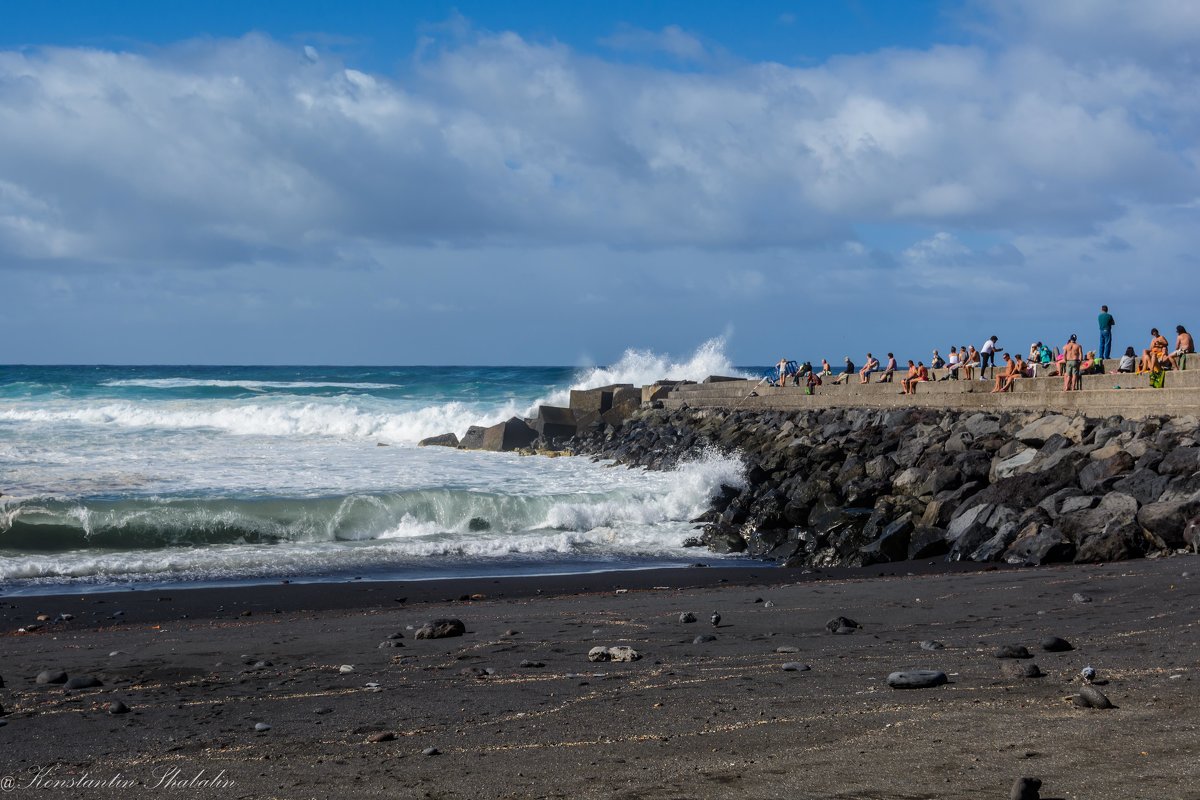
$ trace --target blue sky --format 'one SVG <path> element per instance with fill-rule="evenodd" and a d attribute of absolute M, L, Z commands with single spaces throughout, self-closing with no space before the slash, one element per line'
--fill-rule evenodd
<path fill-rule="evenodd" d="M 442 3 L 9 3 L 0 33 L 0 274 L 7 298 L 1 361 L 29 363 L 604 363 L 633 346 L 682 355 L 719 334 L 735 363 L 892 351 L 913 357 L 997 334 L 1020 350 L 1034 339 L 1094 338 L 1095 312 L 1106 301 L 1119 319 L 1115 343 L 1142 346 L 1150 328 L 1193 323 L 1190 291 L 1200 243 L 1200 93 L 1194 49 L 1200 38 L 1200 5 L 1174 2 L 845 2 L 823 3 Z"/>

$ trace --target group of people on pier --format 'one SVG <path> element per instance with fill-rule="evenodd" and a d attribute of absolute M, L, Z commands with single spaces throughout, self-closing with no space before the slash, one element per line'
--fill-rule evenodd
<path fill-rule="evenodd" d="M 993 393 L 1009 392 L 1019 379 L 1043 376 L 1062 376 L 1064 392 L 1081 389 L 1081 375 L 1105 373 L 1105 360 L 1110 358 L 1114 319 L 1105 304 L 1098 317 L 1100 336 L 1099 349 L 1085 353 L 1074 333 L 1061 348 L 1051 348 L 1039 340 L 1030 345 L 1028 356 L 1017 353 L 1014 357 L 1000 347 L 997 335 L 990 336 L 978 349 L 974 345 L 951 346 L 945 358 L 934 348 L 929 366 L 920 361 L 907 360 L 907 371 L 900 380 L 901 394 L 914 394 L 921 382 L 944 380 L 975 380 L 989 380 L 987 370 L 992 369 Z M 772 381 L 778 386 L 804 386 L 809 395 L 826 380 L 839 385 L 856 381 L 867 385 L 878 372 L 877 382 L 892 383 L 899 369 L 894 353 L 888 352 L 886 364 L 869 352 L 861 367 L 857 367 L 849 356 L 845 357 L 843 367 L 835 373 L 828 361 L 822 358 L 819 370 L 806 360 L 802 364 L 783 358 L 776 365 L 778 377 Z M 1186 369 L 1187 355 L 1195 352 L 1194 340 L 1183 325 L 1177 325 L 1174 349 L 1157 328 L 1151 329 L 1151 343 L 1138 358 L 1133 347 L 1128 347 L 1112 373 L 1149 374 L 1152 386 L 1162 387 L 1164 371 Z M 1001 356 L 1002 366 L 995 361 Z"/>

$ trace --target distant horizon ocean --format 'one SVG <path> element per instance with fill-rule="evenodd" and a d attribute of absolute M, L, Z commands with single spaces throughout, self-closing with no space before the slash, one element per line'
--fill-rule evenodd
<path fill-rule="evenodd" d="M 0 594 L 244 583 L 559 573 L 669 566 L 720 558 L 681 547 L 698 515 L 722 483 L 739 483 L 743 466 L 735 455 L 708 453 L 665 474 L 615 467 L 578 457 L 556 459 L 416 447 L 421 438 L 532 413 L 540 403 L 566 405 L 570 390 L 616 383 L 646 384 L 662 378 L 701 380 L 711 374 L 748 374 L 728 363 L 720 340 L 712 340 L 683 361 L 632 349 L 611 367 L 36 366 L 0 366 Z"/>

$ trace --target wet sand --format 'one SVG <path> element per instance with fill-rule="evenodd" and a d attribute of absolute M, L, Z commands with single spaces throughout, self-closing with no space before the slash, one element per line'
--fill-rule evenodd
<path fill-rule="evenodd" d="M 11 776 L 15 796 L 156 796 L 452 798 L 1004 798 L 1017 776 L 1040 777 L 1043 798 L 1200 798 L 1200 639 L 1194 556 L 1091 566 L 905 575 L 914 565 L 816 576 L 769 568 L 675 570 L 536 578 L 272 586 L 0 598 L 0 704 L 0 775 Z M 1007 678 L 993 650 L 1007 644 L 1028 646 L 1045 678 Z M 1092 665 L 1115 710 L 1080 709 L 1071 704 L 1082 666 Z M 889 672 L 910 668 L 942 669 L 951 682 L 936 688 L 898 691 L 885 685 Z M 462 619 L 468 632 L 457 638 L 417 641 L 414 628 L 438 616 Z M 71 691 L 33 681 L 49 668 L 100 678 L 103 687 Z M 630 645 L 643 656 L 633 663 L 589 663 L 589 648 Z M 832 635 L 824 623 L 841 614 L 861 624 L 851 635 Z M 39 612 L 75 618 L 18 634 Z M 1047 635 L 1063 636 L 1075 650 L 1045 653 L 1037 645 Z M 131 713 L 111 716 L 104 706 L 119 699 Z M 940 640 L 946 649 L 923 651 L 921 640 Z M 808 665 L 808 671 L 783 671 L 787 661 Z M 685 610 L 697 614 L 695 624 L 678 621 Z"/>

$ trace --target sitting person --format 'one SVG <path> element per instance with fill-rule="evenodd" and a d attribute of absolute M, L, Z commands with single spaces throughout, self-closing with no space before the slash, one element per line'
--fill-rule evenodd
<path fill-rule="evenodd" d="M 1136 365 L 1136 358 L 1134 348 L 1130 346 L 1126 349 L 1125 353 L 1121 358 L 1116 373 L 1134 373 Z"/>
<path fill-rule="evenodd" d="M 1149 349 L 1155 365 L 1159 368 L 1163 368 L 1170 363 L 1169 356 L 1169 345 L 1167 339 L 1160 334 L 1158 330 L 1155 328 L 1151 330 L 1152 338 Z"/>
<path fill-rule="evenodd" d="M 1095 351 L 1088 351 L 1081 367 L 1081 373 L 1085 375 L 1099 374 L 1103 374 L 1103 361 L 1098 358 Z"/>
<path fill-rule="evenodd" d="M 893 353 L 889 352 L 888 355 L 888 360 L 883 373 L 879 379 L 879 383 L 891 383 L 893 380 L 894 374 L 897 368 L 896 360 Z"/>
<path fill-rule="evenodd" d="M 856 367 L 848 355 L 844 359 L 844 367 L 842 371 L 833 382 L 834 384 L 839 385 L 849 382 L 850 377 L 856 373 Z"/>
<path fill-rule="evenodd" d="M 995 385 L 991 393 L 999 393 L 1009 391 L 1017 379 L 1023 376 L 1025 364 L 1019 353 L 1015 361 L 1007 352 L 1002 355 L 1005 366 L 1004 369 L 996 375 Z"/>
<path fill-rule="evenodd" d="M 960 370 L 962 379 L 967 380 L 973 380 L 975 365 L 978 361 L 978 353 L 973 345 L 960 347 Z"/>
<path fill-rule="evenodd" d="M 901 394 L 912 394 L 915 390 L 915 383 L 918 375 L 917 368 L 914 362 L 910 359 L 907 363 L 907 374 L 901 381 L 902 389 Z"/>
<path fill-rule="evenodd" d="M 816 387 L 822 384 L 821 376 L 810 370 L 807 376 L 805 393 L 808 395 L 813 395 Z"/>
<path fill-rule="evenodd" d="M 832 376 L 833 372 L 831 367 L 829 363 L 826 359 L 822 359 L 822 367 L 819 376 L 824 377 Z"/>
<path fill-rule="evenodd" d="M 870 380 L 870 375 L 879 365 L 879 361 L 873 357 L 872 353 L 868 352 L 866 362 L 860 372 L 860 384 L 867 384 Z"/>
<path fill-rule="evenodd" d="M 946 360 L 947 374 L 940 380 L 958 380 L 958 371 L 961 365 L 959 354 L 954 346 L 952 346 Z"/>
<path fill-rule="evenodd" d="M 1177 325 L 1177 334 L 1176 349 L 1168 356 L 1172 369 L 1177 370 L 1183 369 L 1186 362 L 1186 356 L 1195 352 L 1194 346 L 1194 342 L 1191 336 L 1182 325 Z"/>
<path fill-rule="evenodd" d="M 797 369 L 793 375 L 793 385 L 800 386 L 802 380 L 812 373 L 813 368 L 810 362 L 806 361 Z"/>
<path fill-rule="evenodd" d="M 1156 369 L 1156 363 L 1155 356 L 1148 347 L 1142 351 L 1138 364 L 1136 374 L 1144 374 L 1152 372 Z"/>
<path fill-rule="evenodd" d="M 930 369 L 934 370 L 943 368 L 946 362 L 941 356 L 938 350 L 934 348 L 932 355 Z"/>

